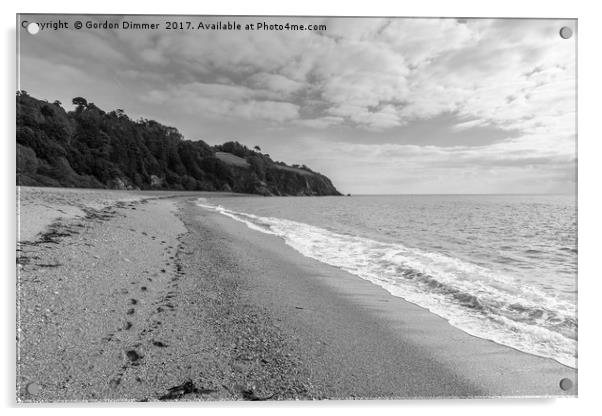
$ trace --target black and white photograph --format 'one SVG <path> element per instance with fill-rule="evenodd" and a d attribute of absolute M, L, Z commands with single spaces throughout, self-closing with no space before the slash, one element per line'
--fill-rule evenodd
<path fill-rule="evenodd" d="M 17 14 L 16 19 L 17 63 L 16 118 L 16 403 L 287 401 L 522 398 L 574 398 L 578 396 L 577 91 L 577 18 L 272 16 L 222 15 Z"/>

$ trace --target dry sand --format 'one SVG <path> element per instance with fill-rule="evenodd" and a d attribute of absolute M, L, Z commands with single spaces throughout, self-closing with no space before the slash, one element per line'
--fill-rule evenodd
<path fill-rule="evenodd" d="M 144 196 L 119 191 L 103 190 L 23 187 L 17 187 L 17 211 L 19 220 L 18 235 L 18 241 L 30 241 L 35 239 L 38 235 L 46 230 L 48 226 L 60 219 L 67 220 L 85 217 L 88 210 L 100 210 L 109 206 L 120 200 L 125 202 L 141 200 Z"/>
<path fill-rule="evenodd" d="M 95 212 L 112 206 L 119 202 L 133 202 L 147 199 L 166 198 L 179 195 L 190 195 L 190 192 L 172 191 L 131 191 L 67 188 L 17 187 L 17 210 L 18 218 L 17 241 L 30 241 L 34 240 L 51 225 L 60 220 L 64 221 L 76 219 L 84 219 L 89 212 Z M 211 196 L 217 193 L 197 192 L 198 195 Z M 241 194 L 219 193 L 221 195 L 239 195 Z"/>
<path fill-rule="evenodd" d="M 18 328 L 17 397 L 19 401 L 194 400 L 222 400 L 522 396 L 576 395 L 577 386 L 565 393 L 557 385 L 562 377 L 577 378 L 576 371 L 548 359 L 539 358 L 468 335 L 434 315 L 348 273 L 301 256 L 276 237 L 255 232 L 226 217 L 197 208 L 192 201 L 199 196 L 183 193 L 168 199 L 169 194 L 119 193 L 115 196 L 98 190 L 85 197 L 71 191 L 38 189 L 21 208 L 22 224 L 35 209 L 23 207 L 62 198 L 65 207 L 83 205 L 82 213 L 54 221 L 35 239 L 21 244 L 18 256 Z M 91 208 L 91 201 L 105 201 Z"/>

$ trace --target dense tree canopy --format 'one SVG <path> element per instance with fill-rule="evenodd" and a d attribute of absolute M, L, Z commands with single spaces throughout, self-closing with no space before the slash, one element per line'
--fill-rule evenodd
<path fill-rule="evenodd" d="M 58 101 L 51 103 L 31 97 L 24 91 L 18 91 L 17 96 L 17 185 L 114 188 L 119 189 L 175 189 L 216 191 L 221 190 L 269 195 L 340 195 L 328 178 L 310 170 L 306 165 L 290 167 L 281 162 L 275 162 L 257 146 L 252 150 L 235 141 L 212 147 L 200 140 L 194 141 L 184 139 L 177 129 L 146 119 L 132 121 L 121 108 L 107 113 L 82 97 L 73 98 L 75 110 L 67 112 Z M 231 163 L 216 156 L 216 152 L 224 152 L 245 160 L 243 166 Z"/>

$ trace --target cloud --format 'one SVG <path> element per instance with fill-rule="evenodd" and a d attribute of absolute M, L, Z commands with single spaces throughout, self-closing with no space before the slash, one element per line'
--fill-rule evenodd
<path fill-rule="evenodd" d="M 248 78 L 248 81 L 254 88 L 265 89 L 288 96 L 304 88 L 304 83 L 290 79 L 280 74 L 270 74 L 263 72 L 259 72 Z"/>
<path fill-rule="evenodd" d="M 327 24 L 326 32 L 292 32 L 181 31 L 177 32 L 161 31 L 150 35 L 134 31 L 98 32 L 80 31 L 77 42 L 67 42 L 73 35 L 69 31 L 45 36 L 36 48 L 48 47 L 58 52 L 54 58 L 62 64 L 80 68 L 85 61 L 96 63 L 85 68 L 99 73 L 109 67 L 119 67 L 121 71 L 144 70 L 148 79 L 154 74 L 165 80 L 165 88 L 180 90 L 191 83 L 222 84 L 223 100 L 248 100 L 248 96 L 236 98 L 229 96 L 231 85 L 256 90 L 257 101 L 289 102 L 284 107 L 297 106 L 299 117 L 312 112 L 315 102 L 319 101 L 322 114 L 308 115 L 309 120 L 329 116 L 329 120 L 359 128 L 384 130 L 451 112 L 463 119 L 474 120 L 474 126 L 490 125 L 507 130 L 518 129 L 526 132 L 568 130 L 573 129 L 575 87 L 574 44 L 557 36 L 558 21 L 549 20 L 528 20 L 480 19 L 461 21 L 454 19 L 327 19 L 315 18 L 311 21 Z M 291 21 L 309 23 L 301 18 L 270 18 L 270 23 Z M 237 18 L 241 24 L 256 23 L 257 18 Z M 457 128 L 470 128 L 470 124 L 458 123 Z M 120 19 L 137 20 L 141 17 L 128 17 Z M 207 22 L 220 19 L 207 17 Z M 158 89 L 158 84 L 148 89 Z"/>
<path fill-rule="evenodd" d="M 484 146 L 461 146 L 449 147 L 391 144 L 374 145 L 366 144 L 352 144 L 345 142 L 326 142 L 315 137 L 306 138 L 305 146 L 295 149 L 294 153 L 286 156 L 290 158 L 301 158 L 310 166 L 328 175 L 343 189 L 358 193 L 464 193 L 533 193 L 574 191 L 576 182 L 575 170 L 576 155 L 573 138 L 569 137 L 529 136 Z M 315 147 L 322 149 L 319 154 L 303 150 Z"/>
<path fill-rule="evenodd" d="M 331 116 L 322 117 L 310 119 L 301 119 L 296 121 L 296 125 L 314 128 L 323 129 L 341 124 L 345 120 L 341 117 Z"/>
<path fill-rule="evenodd" d="M 152 90 L 143 95 L 142 99 L 154 104 L 174 106 L 180 108 L 188 114 L 217 117 L 225 120 L 235 118 L 250 120 L 258 119 L 276 122 L 283 122 L 298 118 L 298 106 L 287 102 L 272 101 L 268 97 L 272 94 L 268 91 L 256 90 L 242 86 L 232 85 L 198 83 L 182 84 L 176 88 L 161 90 Z"/>
<path fill-rule="evenodd" d="M 453 129 L 457 131 L 460 130 L 464 130 L 480 126 L 486 126 L 487 122 L 483 120 L 479 119 L 475 119 L 477 120 L 471 120 L 455 124 L 452 128 Z"/>

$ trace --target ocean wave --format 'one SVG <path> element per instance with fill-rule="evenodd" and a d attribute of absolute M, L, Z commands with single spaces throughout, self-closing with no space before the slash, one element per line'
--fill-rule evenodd
<path fill-rule="evenodd" d="M 565 365 L 576 368 L 577 332 L 576 310 L 574 305 L 551 294 L 491 270 L 450 256 L 407 247 L 402 244 L 385 243 L 358 236 L 338 233 L 304 223 L 272 217 L 263 217 L 235 211 L 209 204 L 203 198 L 196 202 L 199 207 L 212 210 L 245 224 L 251 229 L 280 237 L 290 246 L 305 256 L 342 269 L 382 287 L 393 295 L 414 303 L 446 319 L 452 325 L 472 335 L 490 340 L 532 354 L 553 359 Z"/>

